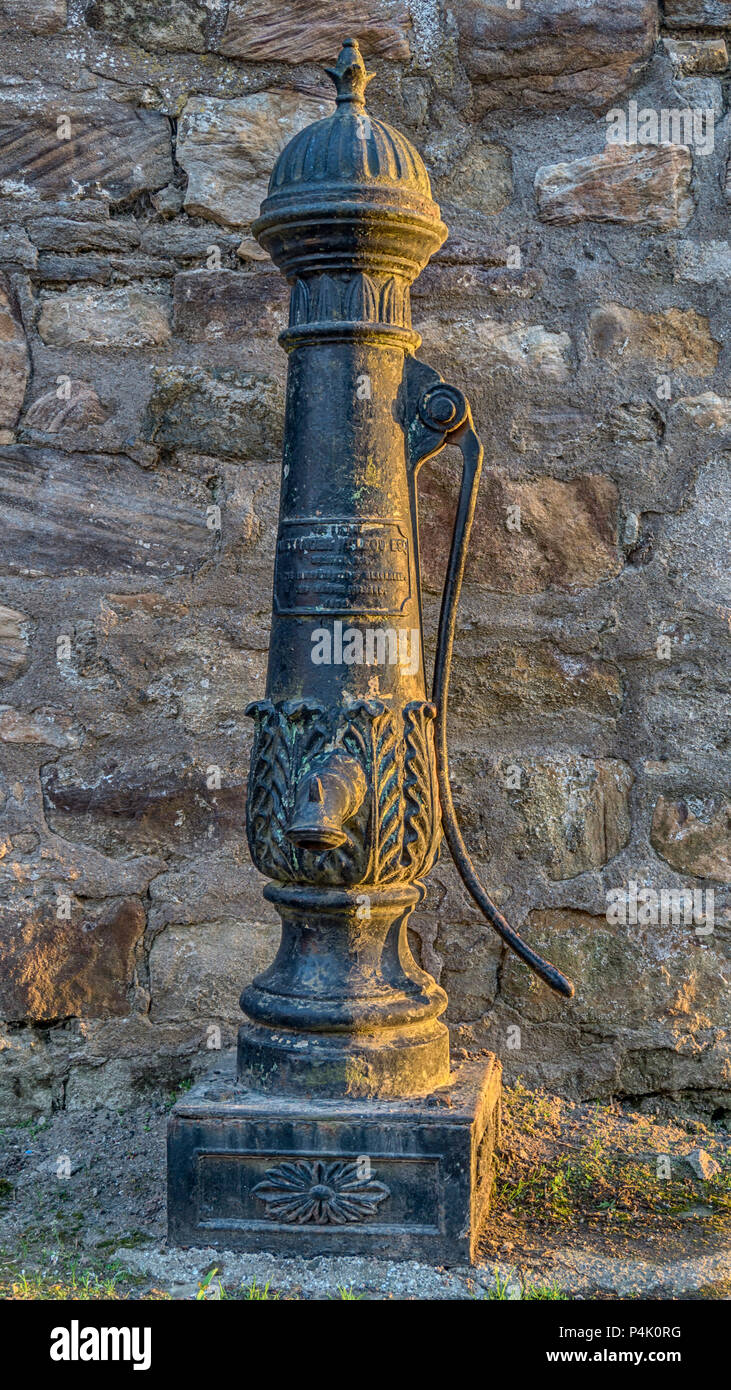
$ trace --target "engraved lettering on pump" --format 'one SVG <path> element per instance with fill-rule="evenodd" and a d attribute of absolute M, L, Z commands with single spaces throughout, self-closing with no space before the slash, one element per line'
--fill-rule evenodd
<path fill-rule="evenodd" d="M 409 541 L 404 528 L 397 520 L 377 518 L 300 518 L 282 522 L 277 547 L 274 593 L 275 611 L 280 614 L 363 614 L 396 615 L 403 611 L 411 596 Z"/>

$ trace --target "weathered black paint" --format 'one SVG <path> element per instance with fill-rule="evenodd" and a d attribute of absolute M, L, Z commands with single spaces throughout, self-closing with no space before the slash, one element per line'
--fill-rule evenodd
<path fill-rule="evenodd" d="M 254 863 L 271 881 L 264 890 L 283 920 L 276 961 L 243 991 L 237 1079 L 212 1080 L 175 1107 L 169 1138 L 170 1239 L 314 1253 L 335 1250 L 470 1258 L 487 1203 L 500 1094 L 500 1065 L 492 1058 L 451 1075 L 443 989 L 413 960 L 406 929 L 444 832 L 467 887 L 502 937 L 556 989 L 571 990 L 559 972 L 532 953 L 497 912 L 477 879 L 456 825 L 448 781 L 446 710 L 454 622 L 483 454 L 463 394 L 413 355 L 421 342 L 410 323 L 409 286 L 446 236 L 422 160 L 402 135 L 365 113 L 366 74 L 356 43 L 346 42 L 333 73 L 338 93 L 336 113 L 297 134 L 278 159 L 254 233 L 291 283 L 290 325 L 280 338 L 289 355 L 284 453 L 266 697 L 249 708 L 256 724 L 248 791 L 247 832 Z M 440 623 L 433 700 L 428 700 L 423 665 L 417 495 L 417 469 L 449 440 L 462 449 L 464 469 Z M 336 628 L 384 637 L 375 664 L 336 658 Z M 314 660 L 323 632 L 330 632 L 332 662 Z M 386 629 L 399 657 L 386 659 Z"/>
<path fill-rule="evenodd" d="M 449 1080 L 447 1030 L 438 1020 L 447 997 L 411 958 L 406 931 L 416 883 L 432 863 L 440 837 L 439 782 L 448 841 L 465 881 L 503 937 L 553 984 L 562 979 L 516 938 L 479 886 L 454 820 L 447 774 L 446 739 L 438 735 L 439 770 L 434 755 L 435 714 L 444 729 L 453 619 L 482 456 L 463 395 L 413 356 L 420 339 L 411 326 L 408 286 L 446 235 L 423 163 L 403 137 L 364 112 L 365 70 L 355 44 L 345 46 L 333 74 L 339 94 L 335 114 L 298 134 L 279 158 L 254 233 L 286 275 L 292 288 L 290 326 L 281 337 L 289 356 L 283 473 L 266 700 L 252 707 L 258 726 L 251 772 L 248 829 L 253 857 L 263 872 L 286 885 L 266 892 L 283 915 L 282 945 L 274 965 L 243 992 L 241 1004 L 250 1021 L 239 1032 L 240 1078 L 258 1086 L 288 1086 L 348 1095 L 423 1094 Z M 436 669 L 439 701 L 428 702 L 423 665 L 416 480 L 420 464 L 449 439 L 463 447 L 466 484 L 450 567 Z M 389 635 L 402 659 L 374 664 L 314 661 L 318 635 L 339 627 Z"/>

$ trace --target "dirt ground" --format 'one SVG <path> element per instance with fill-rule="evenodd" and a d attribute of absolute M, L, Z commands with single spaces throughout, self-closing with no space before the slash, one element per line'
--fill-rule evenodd
<path fill-rule="evenodd" d="M 576 1104 L 517 1086 L 505 1092 L 505 1125 L 491 1213 L 476 1267 L 448 1270 L 417 1263 L 355 1258 L 286 1259 L 266 1253 L 243 1255 L 211 1250 L 176 1251 L 165 1245 L 165 1136 L 167 1117 L 177 1095 L 155 1096 L 124 1112 L 57 1112 L 48 1121 L 0 1131 L 0 1298 L 324 1298 L 729 1299 L 731 1289 L 731 1137 L 724 1128 L 681 1119 L 665 1119 L 614 1106 Z"/>

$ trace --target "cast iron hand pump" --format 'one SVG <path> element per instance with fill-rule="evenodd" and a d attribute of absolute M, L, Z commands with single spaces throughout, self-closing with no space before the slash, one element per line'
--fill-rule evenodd
<path fill-rule="evenodd" d="M 290 321 L 280 340 L 288 354 L 285 436 L 266 698 L 249 707 L 255 722 L 247 808 L 248 837 L 253 860 L 270 881 L 263 891 L 283 919 L 277 959 L 240 996 L 246 1020 L 239 1030 L 237 1076 L 217 1066 L 174 1106 L 168 1130 L 168 1204 L 170 1243 L 309 1255 L 344 1253 L 457 1262 L 476 1258 L 489 1204 L 500 1129 L 501 1067 L 493 1053 L 450 1065 L 445 991 L 413 960 L 406 928 L 444 833 L 465 885 L 505 942 L 554 989 L 571 995 L 571 984 L 518 937 L 486 896 L 463 844 L 450 794 L 446 731 L 449 671 L 459 597 L 483 454 L 464 395 L 414 356 L 421 342 L 410 321 L 409 287 L 447 236 L 422 160 L 404 136 L 365 112 L 366 73 L 356 42 L 347 40 L 332 74 L 338 94 L 335 113 L 296 134 L 276 163 L 254 232 L 291 285 Z M 421 464 L 452 442 L 462 450 L 463 470 L 439 626 L 432 699 L 427 698 L 423 662 L 416 477 Z"/>
<path fill-rule="evenodd" d="M 290 324 L 280 339 L 289 355 L 283 472 L 266 699 L 249 707 L 256 724 L 250 776 L 247 824 L 252 859 L 272 882 L 263 890 L 283 918 L 282 940 L 276 960 L 241 996 L 247 1021 L 239 1034 L 239 1077 L 245 1084 L 338 1095 L 420 1095 L 447 1083 L 450 1069 L 444 991 L 413 961 L 405 928 L 444 833 L 466 887 L 500 937 L 555 990 L 571 996 L 572 985 L 513 931 L 480 884 L 457 826 L 449 783 L 446 728 L 450 663 L 458 603 L 483 456 L 464 395 L 413 355 L 421 342 L 410 323 L 409 286 L 447 236 L 421 157 L 402 135 L 365 112 L 366 71 L 356 42 L 348 40 L 331 72 L 338 93 L 335 113 L 296 134 L 277 161 L 254 233 L 291 284 Z M 427 700 L 422 656 L 417 510 L 417 470 L 448 443 L 462 451 L 463 472 L 439 627 L 432 700 Z"/>

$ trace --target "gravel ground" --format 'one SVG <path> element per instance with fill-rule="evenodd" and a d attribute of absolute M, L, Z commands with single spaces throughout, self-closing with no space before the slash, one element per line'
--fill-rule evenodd
<path fill-rule="evenodd" d="M 731 1289 L 731 1229 L 723 1210 L 709 1204 L 701 1191 L 671 1218 L 650 1212 L 620 1222 L 603 1212 L 551 1211 L 551 1185 L 537 1207 L 512 1201 L 514 1175 L 552 1174 L 568 1154 L 575 1163 L 601 1140 L 610 1159 L 645 1140 L 646 1117 L 571 1105 L 553 1098 L 541 1098 L 541 1108 L 523 1091 L 511 1122 L 509 1106 L 504 1181 L 486 1237 L 482 1261 L 473 1268 L 444 1269 L 418 1263 L 359 1258 L 287 1259 L 264 1252 L 248 1255 L 210 1249 L 179 1251 L 166 1245 L 165 1132 L 173 1097 L 156 1097 L 126 1111 L 58 1112 L 46 1123 L 0 1131 L 0 1269 L 6 1298 L 24 1277 L 63 1281 L 73 1278 L 114 1279 L 122 1296 L 194 1299 L 213 1268 L 207 1297 L 239 1297 L 254 1285 L 285 1297 L 316 1299 L 356 1296 L 375 1299 L 462 1299 L 500 1297 L 636 1298 L 727 1298 Z M 662 1122 L 653 1135 L 653 1146 L 681 1156 L 699 1145 L 725 1159 L 727 1135 L 697 1132 L 698 1125 Z M 611 1171 L 595 1176 L 594 1208 Z"/>
<path fill-rule="evenodd" d="M 118 1253 L 125 1267 L 180 1298 L 194 1298 L 205 1275 L 214 1267 L 217 1272 L 211 1287 L 214 1296 L 219 1282 L 226 1291 L 269 1284 L 283 1294 L 313 1299 L 335 1297 L 344 1289 L 376 1299 L 452 1300 L 482 1298 L 504 1287 L 506 1298 L 520 1298 L 524 1288 L 549 1291 L 552 1297 L 561 1293 L 569 1299 L 603 1297 L 630 1298 L 686 1298 L 702 1289 L 722 1291 L 718 1286 L 731 1279 L 731 1242 L 726 1249 L 711 1255 L 671 1262 L 593 1257 L 567 1247 L 553 1252 L 550 1285 L 541 1284 L 542 1269 L 523 1266 L 521 1270 L 502 1261 L 489 1265 L 446 1270 L 412 1261 L 400 1263 L 364 1258 L 283 1259 L 269 1254 L 242 1255 L 210 1248 L 194 1250 L 126 1250 Z"/>

